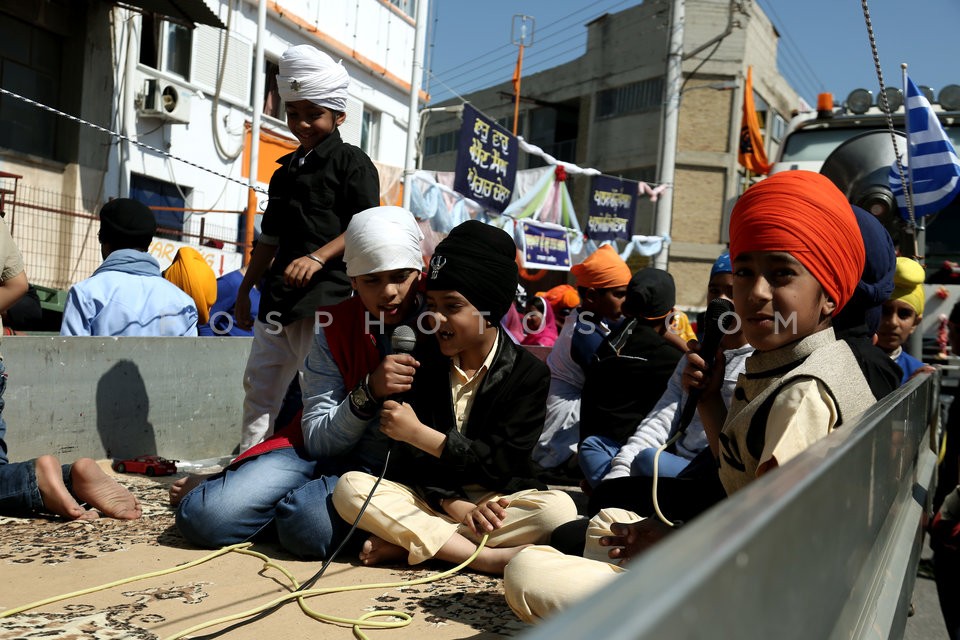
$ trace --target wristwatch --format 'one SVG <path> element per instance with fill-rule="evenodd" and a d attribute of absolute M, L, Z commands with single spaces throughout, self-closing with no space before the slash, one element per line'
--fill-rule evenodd
<path fill-rule="evenodd" d="M 372 417 L 379 407 L 381 403 L 373 397 L 368 385 L 369 374 L 350 392 L 349 397 L 351 407 L 358 416 L 365 417 Z"/>

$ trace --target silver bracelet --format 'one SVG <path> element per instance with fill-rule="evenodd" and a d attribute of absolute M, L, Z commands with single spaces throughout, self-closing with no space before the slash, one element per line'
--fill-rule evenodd
<path fill-rule="evenodd" d="M 307 257 L 312 260 L 319 264 L 322 268 L 325 264 L 325 261 L 320 258 L 317 257 L 311 253 L 310 252 L 307 256 Z"/>

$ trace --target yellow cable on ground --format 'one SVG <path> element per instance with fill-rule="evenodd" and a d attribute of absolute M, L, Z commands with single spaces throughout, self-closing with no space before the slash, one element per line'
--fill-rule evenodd
<path fill-rule="evenodd" d="M 456 573 L 474 561 L 487 542 L 489 536 L 485 533 L 474 553 L 460 564 L 446 571 L 413 580 L 323 589 L 313 589 L 302 591 L 295 591 L 277 598 L 272 601 L 244 612 L 233 614 L 199 624 L 168 637 L 163 640 L 177 640 L 197 631 L 207 628 L 254 616 L 266 610 L 291 600 L 296 600 L 305 614 L 320 621 L 353 626 L 355 635 L 359 638 L 367 638 L 359 629 L 360 625 L 370 628 L 397 628 L 408 625 L 412 619 L 408 613 L 397 611 L 381 611 L 371 612 L 358 619 L 342 618 L 319 613 L 306 605 L 305 598 L 332 593 L 354 591 L 378 588 L 380 589 L 422 584 L 442 579 Z M 403 618 L 399 621 L 391 621 L 377 622 L 369 620 L 370 617 L 388 616 Z"/>
<path fill-rule="evenodd" d="M 253 543 L 247 542 L 228 546 L 204 557 L 172 568 L 152 572 L 49 598 L 1 612 L 0 619 L 42 606 L 104 590 L 129 583 L 182 571 L 194 567 L 231 552 L 235 552 L 256 557 L 264 563 L 264 569 L 274 567 L 289 580 L 294 591 L 253 609 L 202 623 L 168 637 L 166 640 L 176 640 L 203 629 L 253 616 L 273 607 L 295 599 L 304 613 L 310 617 L 319 621 L 352 626 L 354 635 L 362 640 L 367 640 L 367 636 L 361 631 L 361 627 L 372 628 L 398 628 L 408 625 L 413 619 L 408 613 L 399 611 L 379 611 L 369 612 L 357 619 L 345 618 L 323 614 L 312 609 L 305 602 L 306 598 L 330 593 L 389 588 L 428 583 L 445 578 L 456 573 L 474 561 L 484 547 L 489 536 L 485 533 L 474 553 L 460 564 L 446 571 L 413 580 L 297 591 L 299 584 L 290 572 L 264 554 L 249 550 Z M 397 617 L 398 621 L 374 621 L 369 618 L 384 616 Z"/>
<path fill-rule="evenodd" d="M 0 618 L 8 617 L 35 608 L 60 601 L 70 599 L 132 582 L 177 572 L 193 567 L 230 552 L 245 549 L 253 544 L 246 542 L 225 547 L 207 556 L 173 568 L 161 570 L 124 579 L 78 591 L 49 598 L 12 609 L 0 612 Z"/>

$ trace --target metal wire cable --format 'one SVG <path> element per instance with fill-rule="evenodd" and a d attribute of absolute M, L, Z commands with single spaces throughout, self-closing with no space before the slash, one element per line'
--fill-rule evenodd
<path fill-rule="evenodd" d="M 7 95 L 65 118 L 107 134 L 158 154 L 165 157 L 173 159 L 237 184 L 268 196 L 268 191 L 260 187 L 251 185 L 247 183 L 196 163 L 164 151 L 98 125 L 20 95 L 0 87 L 0 94 Z"/>
<path fill-rule="evenodd" d="M 900 153 L 899 153 L 892 115 L 887 99 L 881 66 L 867 0 L 861 0 L 862 9 L 871 47 L 872 55 L 879 84 L 879 96 L 880 106 L 885 115 L 893 146 L 894 153 L 908 211 L 910 228 L 915 228 L 916 223 L 912 198 L 912 186 L 906 181 Z"/>

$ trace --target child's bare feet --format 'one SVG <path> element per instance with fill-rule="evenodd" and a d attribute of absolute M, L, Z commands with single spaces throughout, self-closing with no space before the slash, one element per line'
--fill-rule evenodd
<path fill-rule="evenodd" d="M 402 562 L 407 558 L 407 551 L 399 546 L 388 542 L 376 536 L 371 535 L 363 544 L 359 557 L 361 563 L 367 566 L 372 566 Z"/>
<path fill-rule="evenodd" d="M 106 516 L 119 519 L 138 519 L 142 514 L 142 509 L 136 497 L 104 472 L 95 461 L 89 458 L 80 458 L 72 465 L 71 476 L 74 494 L 80 499 Z"/>
<path fill-rule="evenodd" d="M 73 496 L 69 492 L 63 482 L 61 465 L 58 459 L 51 455 L 39 456 L 35 462 L 35 470 L 38 486 L 45 509 L 54 514 L 73 520 L 90 520 L 95 519 L 99 516 L 95 511 L 83 509 Z"/>
<path fill-rule="evenodd" d="M 200 484 L 209 476 L 207 475 L 191 474 L 186 477 L 176 480 L 170 487 L 168 491 L 169 501 L 170 505 L 176 507 L 187 493 Z"/>

